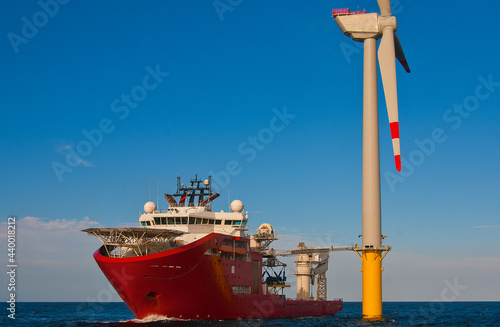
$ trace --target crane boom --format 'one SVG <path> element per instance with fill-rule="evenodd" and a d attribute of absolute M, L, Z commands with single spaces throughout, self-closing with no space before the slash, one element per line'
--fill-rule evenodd
<path fill-rule="evenodd" d="M 329 253 L 335 251 L 354 251 L 356 246 L 349 245 L 347 246 L 339 246 L 333 247 L 335 246 L 320 248 L 306 248 L 302 249 L 284 250 L 269 250 L 270 254 L 277 256 L 281 256 L 285 257 L 289 256 L 293 256 L 301 254 L 318 254 Z"/>

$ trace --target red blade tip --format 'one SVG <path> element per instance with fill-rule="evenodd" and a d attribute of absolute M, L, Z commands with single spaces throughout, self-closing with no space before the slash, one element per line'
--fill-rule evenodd
<path fill-rule="evenodd" d="M 396 168 L 398 172 L 401 172 L 401 159 L 400 155 L 395 155 L 395 160 Z"/>

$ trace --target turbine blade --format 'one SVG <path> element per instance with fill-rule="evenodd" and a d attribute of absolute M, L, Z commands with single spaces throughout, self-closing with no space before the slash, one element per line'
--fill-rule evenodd
<path fill-rule="evenodd" d="M 410 73 L 410 69 L 405 57 L 400 41 L 396 32 L 394 32 L 395 46 L 395 55 L 398 60 L 402 65 L 407 73 Z"/>
<path fill-rule="evenodd" d="M 392 16 L 390 1 L 391 0 L 377 0 L 381 12 L 381 16 Z"/>
<path fill-rule="evenodd" d="M 382 80 L 386 102 L 391 132 L 395 162 L 397 170 L 401 172 L 401 161 L 400 152 L 399 131 L 398 109 L 397 96 L 397 86 L 395 60 L 395 49 L 394 32 L 392 27 L 387 27 L 383 29 L 383 34 L 378 52 L 378 56 Z"/>

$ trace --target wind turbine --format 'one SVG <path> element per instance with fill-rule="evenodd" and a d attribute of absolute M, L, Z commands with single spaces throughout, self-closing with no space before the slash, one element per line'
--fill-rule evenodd
<path fill-rule="evenodd" d="M 386 101 L 391 133 L 396 169 L 401 171 L 397 93 L 396 70 L 395 57 L 399 60 L 407 72 L 411 72 L 396 33 L 397 27 L 396 19 L 392 14 L 389 0 L 377 0 L 381 14 L 362 11 L 352 12 L 348 9 L 333 10 L 334 19 L 344 34 L 350 37 L 355 41 L 364 43 L 363 109 L 363 156 L 362 179 L 362 247 L 355 250 L 362 260 L 363 318 L 370 320 L 382 320 L 382 260 L 392 247 L 382 245 L 382 241 L 385 237 L 381 232 L 380 170 L 379 151 L 378 105 L 377 86 L 377 64 L 376 41 L 381 38 L 378 54 L 379 63 Z"/>

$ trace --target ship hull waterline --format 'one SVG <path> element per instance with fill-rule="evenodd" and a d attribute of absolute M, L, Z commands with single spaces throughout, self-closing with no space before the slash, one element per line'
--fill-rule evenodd
<path fill-rule="evenodd" d="M 202 320 L 237 319 L 253 319 L 304 316 L 331 315 L 338 313 L 343 307 L 343 300 L 337 299 L 332 301 L 296 300 L 283 299 L 280 295 L 266 294 L 261 282 L 262 270 L 262 254 L 250 251 L 239 260 L 237 255 L 229 259 L 219 255 L 211 255 L 224 240 L 248 241 L 248 239 L 215 233 L 211 233 L 200 239 L 178 248 L 154 254 L 133 257 L 117 258 L 106 256 L 106 250 L 103 246 L 94 253 L 94 258 L 102 271 L 122 299 L 136 317 L 140 319 L 153 315 L 165 316 L 169 318 Z M 248 294 L 234 294 L 234 288 L 246 288 Z"/>

